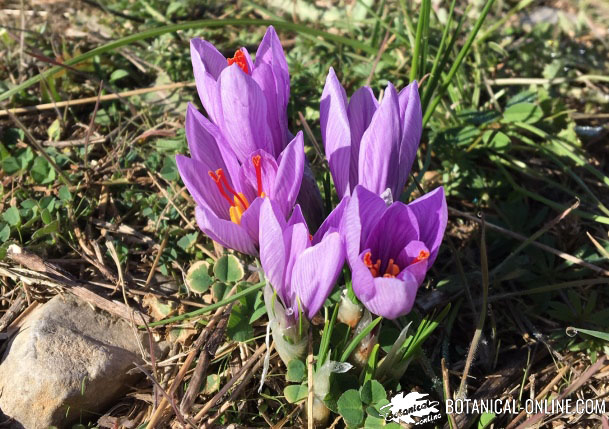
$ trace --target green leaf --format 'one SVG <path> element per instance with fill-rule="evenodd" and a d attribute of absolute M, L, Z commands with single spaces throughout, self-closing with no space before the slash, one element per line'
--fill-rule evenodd
<path fill-rule="evenodd" d="M 301 401 L 307 398 L 308 388 L 307 384 L 302 383 L 304 384 L 296 385 L 289 385 L 284 388 L 284 395 L 286 399 L 289 403 L 296 403 Z"/>
<path fill-rule="evenodd" d="M 3 213 L 3 217 L 6 222 L 11 226 L 16 226 L 20 225 L 21 221 L 19 211 L 16 207 L 12 206 L 11 206 Z"/>
<path fill-rule="evenodd" d="M 180 177 L 175 159 L 172 155 L 165 158 L 164 164 L 160 172 L 160 173 L 166 180 L 171 181 L 177 181 Z"/>
<path fill-rule="evenodd" d="M 534 123 L 543 117 L 543 112 L 540 107 L 532 103 L 525 102 L 508 106 L 504 112 L 504 121 L 511 123 L 517 122 Z"/>
<path fill-rule="evenodd" d="M 187 286 L 192 292 L 197 293 L 203 293 L 207 291 L 213 282 L 213 280 L 209 273 L 210 264 L 205 261 L 198 261 L 189 268 L 185 278 L 185 282 Z"/>
<path fill-rule="evenodd" d="M 0 242 L 4 242 L 10 238 L 10 227 L 8 224 L 4 223 L 0 223 Z"/>
<path fill-rule="evenodd" d="M 243 297 L 240 301 L 238 305 L 234 306 L 230 315 L 227 327 L 227 336 L 234 341 L 245 342 L 253 338 L 254 333 L 252 325 L 249 323 L 249 319 L 251 311 L 249 306 L 247 304 L 247 297 Z"/>
<path fill-rule="evenodd" d="M 386 392 L 383 386 L 376 380 L 368 380 L 360 389 L 360 397 L 362 402 L 366 404 L 375 404 L 387 397 Z"/>
<path fill-rule="evenodd" d="M 192 233 L 186 234 L 179 239 L 177 243 L 183 250 L 187 251 L 190 247 L 194 245 L 198 236 L 198 232 L 194 232 Z"/>
<path fill-rule="evenodd" d="M 46 235 L 57 232 L 59 229 L 59 222 L 60 221 L 56 220 L 41 228 L 39 229 L 32 234 L 32 239 L 35 240 Z"/>
<path fill-rule="evenodd" d="M 244 269 L 242 265 L 237 257 L 233 255 L 224 255 L 216 261 L 213 271 L 215 276 L 220 280 L 224 282 L 237 282 L 243 278 L 245 274 Z"/>
<path fill-rule="evenodd" d="M 43 184 L 52 182 L 55 178 L 55 170 L 51 167 L 46 159 L 41 156 L 35 158 L 30 171 L 33 179 L 38 183 Z"/>
<path fill-rule="evenodd" d="M 123 69 L 118 69 L 114 71 L 113 71 L 110 77 L 109 82 L 111 82 L 111 83 L 119 80 L 129 75 L 129 74 L 130 73 Z"/>
<path fill-rule="evenodd" d="M 498 131 L 499 132 L 491 131 L 486 131 L 483 136 L 483 140 L 486 145 L 490 147 L 499 151 L 505 149 L 509 147 L 511 142 L 510 138 L 502 132 Z"/>
<path fill-rule="evenodd" d="M 47 130 L 47 133 L 50 141 L 57 141 L 60 139 L 61 135 L 61 123 L 59 119 L 55 119 L 52 123 Z"/>
<path fill-rule="evenodd" d="M 53 220 L 53 219 L 48 209 L 46 208 L 45 208 L 41 210 L 40 215 L 43 222 L 46 225 L 50 224 Z"/>
<path fill-rule="evenodd" d="M 342 394 L 338 401 L 338 411 L 345 421 L 350 426 L 358 426 L 362 424 L 364 416 L 363 405 L 358 391 L 354 389 L 350 389 Z"/>
<path fill-rule="evenodd" d="M 286 374 L 286 380 L 290 382 L 301 382 L 305 380 L 306 374 L 306 368 L 305 363 L 298 359 L 293 359 L 289 361 L 287 366 L 288 370 Z"/>
<path fill-rule="evenodd" d="M 207 376 L 205 386 L 204 384 L 203 392 L 204 394 L 209 395 L 213 393 L 218 390 L 219 390 L 221 381 L 221 377 L 216 374 L 212 374 Z"/>
<path fill-rule="evenodd" d="M 11 175 L 21 170 L 21 165 L 19 161 L 14 157 L 10 156 L 5 158 L 2 161 L 2 168 L 5 173 Z"/>
<path fill-rule="evenodd" d="M 594 337 L 605 341 L 609 341 L 609 333 L 598 331 L 585 329 L 575 328 L 568 328 L 568 329 L 573 331 L 576 333 L 580 333 L 580 332 Z"/>
<path fill-rule="evenodd" d="M 480 416 L 478 424 L 478 429 L 483 429 L 487 427 L 492 423 L 495 418 L 496 417 L 494 413 L 484 413 L 480 415 Z"/>
<path fill-rule="evenodd" d="M 60 200 L 64 202 L 68 202 L 72 200 L 72 195 L 68 187 L 64 185 L 59 189 L 58 194 Z"/>

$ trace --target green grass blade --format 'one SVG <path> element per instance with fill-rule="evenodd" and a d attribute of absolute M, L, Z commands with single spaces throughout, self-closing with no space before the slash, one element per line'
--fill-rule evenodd
<path fill-rule="evenodd" d="M 421 69 L 420 74 L 421 78 L 425 75 L 426 71 L 429 34 L 430 19 L 431 13 L 431 0 L 427 0 L 423 2 L 424 9 L 422 13 L 424 21 L 423 24 L 422 47 L 421 49 L 420 68 Z"/>
<path fill-rule="evenodd" d="M 373 55 L 377 54 L 377 49 L 359 41 L 338 35 L 315 29 L 310 26 L 277 20 L 257 19 L 243 18 L 245 19 L 226 19 L 222 20 L 214 19 L 201 20 L 170 25 L 154 28 L 119 39 L 93 49 L 87 52 L 65 61 L 64 65 L 73 66 L 96 56 L 110 52 L 122 47 L 139 41 L 182 30 L 202 28 L 214 28 L 228 26 L 245 26 L 249 25 L 266 26 L 272 25 L 278 29 L 306 34 L 322 38 L 335 43 L 349 46 L 355 49 L 364 51 L 369 54 Z M 0 102 L 22 91 L 64 69 L 60 66 L 54 66 L 0 95 Z"/>
<path fill-rule="evenodd" d="M 367 335 L 379 324 L 383 317 L 378 317 L 374 320 L 356 336 L 352 340 L 348 345 L 342 355 L 340 361 L 345 363 L 351 354 L 363 339 Z"/>
<path fill-rule="evenodd" d="M 438 94 L 425 113 L 423 121 L 423 125 L 425 126 L 437 106 L 464 59 L 469 52 L 474 41 L 480 29 L 494 2 L 494 0 L 487 0 L 487 1 L 476 22 L 473 29 L 464 45 L 459 52 L 440 89 Z"/>
<path fill-rule="evenodd" d="M 319 351 L 317 358 L 317 369 L 321 368 L 321 366 L 325 363 L 329 348 L 332 332 L 335 325 L 338 313 L 340 303 L 337 303 L 334 308 L 334 310 L 330 320 L 326 320 L 320 343 Z"/>
<path fill-rule="evenodd" d="M 431 0 L 423 0 L 421 7 L 419 16 L 417 24 L 417 29 L 416 33 L 414 50 L 412 59 L 412 63 L 410 73 L 410 82 L 418 78 L 419 72 L 419 64 L 422 48 L 423 35 L 424 31 L 425 23 L 424 13 L 426 8 L 426 4 Z"/>
<path fill-rule="evenodd" d="M 238 300 L 243 297 L 262 289 L 266 283 L 265 282 L 261 282 L 218 302 L 197 310 L 177 316 L 150 323 L 147 325 L 151 327 L 162 326 L 171 323 L 179 322 L 190 319 L 215 310 L 228 304 Z"/>
<path fill-rule="evenodd" d="M 425 112 L 430 99 L 438 83 L 440 75 L 439 70 L 442 70 L 446 60 L 446 56 L 444 52 L 444 49 L 446 42 L 454 11 L 456 0 L 453 0 L 450 7 L 449 14 L 447 18 L 447 22 L 444 28 L 440 43 L 432 68 L 429 81 L 425 87 L 422 99 L 422 111 Z M 454 34 L 457 34 L 459 30 L 457 29 Z M 442 68 L 439 67 L 442 63 Z M 454 42 L 454 36 L 453 38 L 453 44 Z"/>

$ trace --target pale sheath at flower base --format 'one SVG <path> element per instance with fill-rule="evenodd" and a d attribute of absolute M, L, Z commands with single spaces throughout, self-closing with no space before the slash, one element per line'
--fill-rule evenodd
<path fill-rule="evenodd" d="M 264 200 L 273 200 L 279 217 L 287 218 L 292 211 L 301 185 L 304 166 L 304 145 L 301 131 L 276 158 L 260 148 L 255 150 L 240 162 L 220 129 L 206 118 L 193 106 L 189 104 L 186 120 L 186 134 L 192 158 L 180 155 L 176 157 L 177 166 L 182 179 L 197 205 L 195 214 L 199 228 L 211 238 L 226 247 L 251 255 L 258 255 L 258 247 L 260 208 Z"/>
<path fill-rule="evenodd" d="M 439 187 L 408 204 L 395 202 L 388 206 L 381 197 L 361 186 L 356 186 L 346 208 L 340 229 L 345 241 L 347 257 L 352 273 L 352 287 L 356 296 L 371 313 L 390 319 L 394 319 L 410 312 L 413 306 L 418 288 L 435 260 L 443 237 L 447 222 L 447 206 L 443 188 Z"/>
<path fill-rule="evenodd" d="M 398 93 L 392 84 L 388 83 L 381 104 L 378 103 L 370 87 L 365 86 L 357 90 L 348 102 L 345 91 L 331 67 L 323 91 L 320 107 L 321 132 L 330 169 L 338 196 L 350 195 L 358 184 L 377 194 L 383 193 L 387 188 L 391 189 L 393 199 L 398 200 L 406 181 L 416 155 L 422 130 L 422 115 L 417 83 L 413 82 Z"/>
<path fill-rule="evenodd" d="M 306 344 L 306 336 L 301 339 L 297 329 L 300 314 L 306 319 L 301 324 L 312 318 L 321 308 L 329 295 L 344 265 L 345 255 L 344 246 L 338 228 L 341 215 L 332 214 L 313 237 L 311 236 L 298 205 L 288 221 L 277 215 L 279 211 L 272 200 L 265 199 L 260 210 L 260 227 L 259 231 L 260 253 L 260 262 L 266 276 L 267 284 L 271 285 L 276 294 L 275 300 L 269 288 L 265 294 L 267 309 L 271 323 L 271 327 L 278 351 L 286 364 L 293 358 L 302 357 Z"/>
<path fill-rule="evenodd" d="M 191 57 L 198 94 L 210 119 L 220 130 L 239 161 L 244 164 L 253 151 L 262 150 L 277 158 L 293 137 L 288 128 L 287 109 L 290 93 L 290 78 L 287 62 L 279 39 L 273 27 L 269 26 L 257 50 L 254 62 L 245 48 L 238 49 L 232 58 L 226 58 L 209 42 L 199 38 L 191 39 Z M 299 200 L 308 218 L 316 225 L 320 225 L 323 206 L 319 190 L 305 159 L 305 170 Z"/>

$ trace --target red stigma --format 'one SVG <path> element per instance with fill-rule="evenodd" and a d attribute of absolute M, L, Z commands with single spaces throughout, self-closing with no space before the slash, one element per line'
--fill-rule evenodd
<path fill-rule="evenodd" d="M 249 74 L 249 70 L 247 62 L 245 55 L 241 50 L 237 50 L 232 58 L 227 58 L 227 61 L 229 66 L 233 64 L 235 64 L 240 68 L 247 74 Z"/>
<path fill-rule="evenodd" d="M 262 177 L 261 166 L 261 157 L 260 155 L 256 155 L 252 157 L 252 162 L 255 168 L 256 173 L 257 187 L 257 194 L 259 197 L 263 197 Z"/>
<path fill-rule="evenodd" d="M 430 253 L 429 252 L 425 250 L 421 250 L 419 253 L 419 255 L 415 258 L 411 264 L 413 264 L 421 261 L 427 259 L 430 255 Z"/>
<path fill-rule="evenodd" d="M 222 169 L 221 168 L 217 170 L 216 169 L 216 174 L 219 178 L 219 179 L 229 192 L 230 194 L 234 196 L 239 200 L 243 207 L 248 207 L 248 205 L 246 201 L 231 187 L 226 178 Z M 232 206 L 236 205 L 233 202 Z"/>
<path fill-rule="evenodd" d="M 226 193 L 222 186 L 221 181 L 221 176 L 220 178 L 218 174 L 215 174 L 219 172 L 222 173 L 222 169 L 220 169 L 215 172 L 211 171 L 208 172 L 209 176 L 213 179 L 220 193 L 228 202 L 231 206 L 235 206 L 235 203 L 229 197 Z"/>

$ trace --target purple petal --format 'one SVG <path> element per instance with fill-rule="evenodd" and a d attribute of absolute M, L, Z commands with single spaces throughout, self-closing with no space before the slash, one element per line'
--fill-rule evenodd
<path fill-rule="evenodd" d="M 425 258 L 419 261 L 416 261 L 422 252 L 427 252 L 429 255 L 429 250 L 422 241 L 413 240 L 401 252 L 397 259 L 397 263 L 400 268 L 402 268 L 414 277 L 419 285 L 422 283 L 426 274 L 428 266 L 428 258 Z M 397 277 L 401 279 L 405 278 L 406 275 L 403 270 Z"/>
<path fill-rule="evenodd" d="M 295 303 L 292 276 L 293 272 L 292 270 L 300 254 L 304 252 L 311 245 L 309 237 L 309 232 L 305 223 L 299 223 L 285 227 L 283 233 L 284 248 L 286 249 L 287 255 L 284 282 L 285 280 L 286 295 L 289 300 L 285 302 L 287 306 L 291 306 Z"/>
<path fill-rule="evenodd" d="M 399 172 L 398 168 L 399 164 L 400 122 L 398 98 L 394 86 L 389 82 L 382 101 L 371 121 L 369 126 L 362 136 L 359 158 L 358 171 L 359 183 L 379 195 L 389 187 L 392 191 L 395 200 L 401 191 L 398 187 Z"/>
<path fill-rule="evenodd" d="M 233 249 L 245 254 L 253 255 L 257 254 L 255 243 L 244 228 L 228 220 L 221 219 L 204 207 L 197 206 L 195 210 L 195 218 L 200 229 L 213 240 L 228 248 Z"/>
<path fill-rule="evenodd" d="M 191 50 L 195 50 L 200 60 L 195 64 L 193 60 L 193 67 L 197 67 L 211 75 L 215 79 L 217 79 L 224 68 L 228 66 L 227 60 L 212 44 L 205 40 L 200 38 L 194 38 L 190 40 Z"/>
<path fill-rule="evenodd" d="M 186 124 L 186 134 L 190 151 L 194 159 L 202 161 L 214 171 L 220 168 L 225 169 L 228 174 L 228 178 L 238 178 L 239 174 L 240 166 L 236 156 L 218 127 L 201 114 L 190 102 L 187 109 Z M 239 183 L 235 180 L 234 186 L 240 193 Z"/>
<path fill-rule="evenodd" d="M 255 243 L 259 243 L 259 232 L 260 212 L 263 201 L 263 198 L 255 198 L 248 207 L 242 215 L 240 221 L 240 226 L 245 229 L 251 238 Z"/>
<path fill-rule="evenodd" d="M 281 220 L 277 218 L 273 209 L 271 201 L 265 197 L 260 210 L 260 230 L 259 234 L 260 252 L 260 258 L 261 264 L 267 279 L 285 303 L 288 297 L 286 293 L 285 274 L 285 270 L 288 256 L 283 237 L 283 226 Z"/>
<path fill-rule="evenodd" d="M 299 204 L 295 204 L 293 211 L 287 223 L 288 226 L 293 225 L 297 223 L 301 223 L 306 224 L 306 222 Z"/>
<path fill-rule="evenodd" d="M 423 241 L 431 253 L 428 262 L 429 267 L 434 263 L 442 240 L 447 223 L 447 205 L 444 193 L 443 187 L 439 187 L 408 204 L 408 206 L 413 212 L 418 220 L 419 228 L 419 240 Z"/>
<path fill-rule="evenodd" d="M 406 182 L 416 156 L 422 132 L 422 114 L 417 82 L 415 81 L 399 92 L 400 117 L 402 122 L 402 137 L 400 145 L 399 168 L 400 175 L 398 183 L 398 189 L 402 189 Z M 401 195 L 394 195 L 394 199 L 399 199 Z"/>
<path fill-rule="evenodd" d="M 239 160 L 243 163 L 251 153 L 259 149 L 271 153 L 270 140 L 266 118 L 266 102 L 264 94 L 253 78 L 245 73 L 238 67 L 228 67 L 221 74 L 219 79 L 223 117 L 224 122 L 222 128 L 230 144 Z"/>
<path fill-rule="evenodd" d="M 349 192 L 349 175 L 351 152 L 351 135 L 348 116 L 347 115 L 347 104 L 346 93 L 337 78 L 333 68 L 330 68 L 322 95 L 320 106 L 320 118 L 321 132 L 326 154 L 336 190 L 340 198 Z"/>
<path fill-rule="evenodd" d="M 374 96 L 372 89 L 368 86 L 364 86 L 356 91 L 351 97 L 347 110 L 348 118 L 351 131 L 351 158 L 349 182 L 352 189 L 358 182 L 358 173 L 359 155 L 361 139 L 365 131 L 369 126 L 373 116 L 378 107 L 378 102 Z"/>
<path fill-rule="evenodd" d="M 286 217 L 296 202 L 302 181 L 304 166 L 304 144 L 302 130 L 297 135 L 284 150 L 281 154 L 278 160 L 279 164 L 272 193 L 272 198 L 280 204 Z"/>
<path fill-rule="evenodd" d="M 229 211 L 230 205 L 226 199 L 222 197 L 213 179 L 209 176 L 208 171 L 213 170 L 203 162 L 192 159 L 182 155 L 176 155 L 176 161 L 179 173 L 190 194 L 191 194 L 198 206 L 204 207 L 210 211 L 216 216 L 223 219 L 229 219 Z"/>
<path fill-rule="evenodd" d="M 267 105 L 267 121 L 273 143 L 273 155 L 278 156 L 285 146 L 288 137 L 287 120 L 287 109 L 288 99 L 285 95 L 282 87 L 284 83 L 284 77 L 279 69 L 275 70 L 265 63 L 260 63 L 253 72 L 252 76 L 262 90 L 265 96 Z"/>
<path fill-rule="evenodd" d="M 345 210 L 341 227 L 341 233 L 344 237 L 348 257 L 350 261 L 358 259 L 363 244 L 367 239 L 370 232 L 387 208 L 382 198 L 359 185 L 356 186 Z"/>
<path fill-rule="evenodd" d="M 206 68 L 203 58 L 205 56 L 204 47 L 210 46 L 214 49 L 209 43 L 201 39 L 192 39 L 190 46 L 191 58 L 197 91 L 203 106 L 211 119 L 216 125 L 222 127 L 223 122 L 223 118 L 220 94 L 220 88 L 217 80 L 219 75 L 214 76 L 210 72 L 210 70 L 214 72 L 218 71 L 219 65 L 215 66 L 210 69 Z M 226 68 L 226 59 L 224 59 Z"/>
<path fill-rule="evenodd" d="M 327 233 L 332 232 L 336 232 L 340 230 L 341 223 L 342 223 L 344 214 L 350 198 L 349 196 L 345 196 L 340 202 L 337 206 L 328 216 L 314 235 L 313 240 L 313 244 L 319 243 Z"/>
<path fill-rule="evenodd" d="M 406 273 L 403 280 L 396 278 L 386 278 L 382 277 L 374 278 L 374 294 L 369 298 L 360 299 L 366 308 L 372 313 L 386 318 L 392 320 L 409 313 L 412 309 L 418 288 L 418 284 L 415 278 L 411 275 Z"/>
<path fill-rule="evenodd" d="M 222 144 L 226 145 L 225 139 L 218 141 L 216 137 L 220 135 L 219 131 L 215 125 L 210 122 L 189 102 L 187 109 L 185 128 L 189 148 L 193 159 L 203 162 L 214 169 L 221 168 L 227 170 L 225 162 L 220 147 Z M 216 128 L 217 132 L 213 134 L 209 132 L 210 128 Z M 230 153 L 230 148 L 226 148 L 225 153 Z"/>
<path fill-rule="evenodd" d="M 268 64 L 272 67 L 278 67 L 286 73 L 290 73 L 288 67 L 284 52 L 281 43 L 273 26 L 269 26 L 266 31 L 256 53 L 256 64 L 257 68 L 262 62 Z"/>
<path fill-rule="evenodd" d="M 320 243 L 304 251 L 298 258 L 293 268 L 292 283 L 295 293 L 299 300 L 305 315 L 310 319 L 318 312 L 331 292 L 344 264 L 344 251 L 341 239 L 338 233 L 333 233 L 327 235 Z"/>
<path fill-rule="evenodd" d="M 401 250 L 405 247 L 413 240 L 419 240 L 419 234 L 417 218 L 407 205 L 400 202 L 396 202 L 391 205 L 382 215 L 364 242 L 363 247 L 371 249 L 372 255 L 374 259 L 381 259 L 382 263 L 380 272 L 384 272 L 389 259 L 397 260 Z"/>
<path fill-rule="evenodd" d="M 245 159 L 241 167 L 241 171 L 240 175 L 242 182 L 246 182 L 248 184 L 257 196 L 258 188 L 256 168 L 253 159 L 254 156 L 260 156 L 260 164 L 262 192 L 268 196 L 273 197 L 273 188 L 277 179 L 278 169 L 277 163 L 273 156 L 262 150 L 258 150 L 252 153 Z"/>

